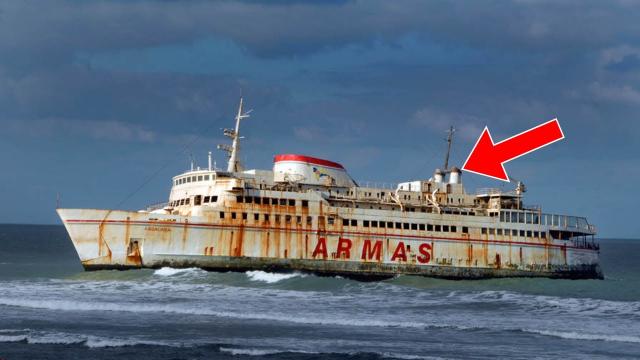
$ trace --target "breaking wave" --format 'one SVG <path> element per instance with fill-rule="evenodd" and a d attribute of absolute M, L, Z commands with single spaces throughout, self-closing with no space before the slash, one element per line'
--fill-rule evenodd
<path fill-rule="evenodd" d="M 0 343 L 23 342 L 30 344 L 49 344 L 72 345 L 74 344 L 83 345 L 90 348 L 97 348 L 120 347 L 142 345 L 167 346 L 175 346 L 177 345 L 169 342 L 130 339 L 126 339 L 88 335 L 73 334 L 61 332 L 38 331 L 26 330 L 9 330 L 5 329 L 0 331 L 3 333 L 9 333 L 12 335 L 0 335 Z"/>
<path fill-rule="evenodd" d="M 574 332 L 549 331 L 545 330 L 522 329 L 523 332 L 533 333 L 548 336 L 556 337 L 564 339 L 575 340 L 609 341 L 616 342 L 640 343 L 640 337 L 636 336 L 621 335 L 603 334 L 594 334 Z"/>
<path fill-rule="evenodd" d="M 305 274 L 297 273 L 270 273 L 262 271 L 247 271 L 246 274 L 249 279 L 253 281 L 258 281 L 268 283 L 276 283 L 285 280 L 298 277 L 305 277 Z"/>
<path fill-rule="evenodd" d="M 178 268 L 164 267 L 162 268 L 154 271 L 154 275 L 165 277 L 177 275 L 192 274 L 202 273 L 206 273 L 205 271 L 198 268 Z"/>

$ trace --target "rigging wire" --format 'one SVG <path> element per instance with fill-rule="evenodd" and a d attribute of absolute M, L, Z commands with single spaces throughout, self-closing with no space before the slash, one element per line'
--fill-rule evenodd
<path fill-rule="evenodd" d="M 166 168 L 169 164 L 173 162 L 174 157 L 170 157 L 154 172 L 150 175 L 146 177 L 142 184 L 138 186 L 135 190 L 130 193 L 122 200 L 114 208 L 118 208 L 124 204 L 139 192 Z M 191 148 L 191 146 L 195 144 L 201 140 L 201 137 L 197 134 L 207 134 L 212 129 L 215 124 L 214 125 L 214 121 L 207 126 L 202 128 L 201 131 L 196 132 L 189 141 L 184 144 L 181 149 L 181 154 L 186 154 Z"/>

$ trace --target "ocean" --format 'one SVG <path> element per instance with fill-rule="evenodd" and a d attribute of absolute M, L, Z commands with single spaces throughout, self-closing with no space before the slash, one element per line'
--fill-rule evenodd
<path fill-rule="evenodd" d="M 467 281 L 453 281 L 405 276 L 382 282 L 363 283 L 337 277 L 319 277 L 300 273 L 278 274 L 261 272 L 231 273 L 208 273 L 198 269 L 173 269 L 84 272 L 63 226 L 0 225 L 0 359 L 281 359 L 579 359 L 640 358 L 640 240 L 601 240 L 601 260 L 606 280 L 499 279 Z"/>

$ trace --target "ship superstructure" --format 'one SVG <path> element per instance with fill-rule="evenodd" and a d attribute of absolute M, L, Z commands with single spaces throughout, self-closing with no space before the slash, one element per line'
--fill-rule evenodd
<path fill-rule="evenodd" d="M 298 154 L 276 154 L 272 170 L 245 170 L 239 160 L 241 120 L 248 117 L 241 100 L 236 119 L 235 129 L 223 131 L 232 141 L 231 146 L 218 146 L 229 154 L 227 170 L 221 170 L 213 166 L 210 152 L 207 169 L 194 168 L 173 178 L 168 202 L 155 208 L 138 211 L 78 209 L 57 209 L 86 270 L 152 267 L 197 267 L 214 271 L 300 271 L 370 280 L 407 274 L 459 279 L 497 277 L 602 278 L 599 262 L 599 247 L 594 240 L 596 229 L 583 217 L 549 214 L 523 203 L 524 186 L 520 181 L 514 190 L 483 189 L 467 194 L 462 183 L 462 172 L 456 167 L 448 168 L 448 152 L 443 169 L 436 169 L 432 178 L 401 183 L 393 188 L 359 185 L 349 175 L 345 168 L 336 162 Z"/>

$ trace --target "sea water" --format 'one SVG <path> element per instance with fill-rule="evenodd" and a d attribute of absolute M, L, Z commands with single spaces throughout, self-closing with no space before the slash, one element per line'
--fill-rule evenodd
<path fill-rule="evenodd" d="M 276 274 L 257 271 L 242 273 L 210 273 L 197 269 L 173 269 L 84 272 L 63 226 L 0 225 L 0 359 L 215 359 L 219 358 L 284 359 L 481 359 L 494 358 L 531 359 L 640 358 L 640 240 L 601 240 L 601 257 L 605 280 L 500 279 L 467 281 L 453 281 L 405 276 L 382 282 L 363 283 L 337 277 L 319 277 L 300 273 Z"/>

